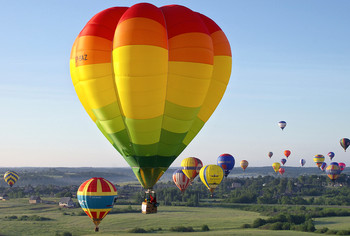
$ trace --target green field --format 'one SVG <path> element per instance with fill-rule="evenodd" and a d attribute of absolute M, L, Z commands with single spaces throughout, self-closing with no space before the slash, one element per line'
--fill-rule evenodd
<path fill-rule="evenodd" d="M 170 228 L 179 226 L 192 227 L 196 232 L 185 234 L 195 235 L 282 235 L 317 235 L 314 233 L 307 233 L 292 231 L 275 231 L 251 229 L 241 229 L 240 226 L 245 223 L 251 224 L 258 217 L 265 218 L 258 213 L 227 208 L 205 207 L 198 208 L 188 207 L 179 207 L 159 206 L 157 214 L 146 215 L 139 213 L 129 213 L 109 214 L 103 221 L 100 226 L 100 230 L 99 234 L 106 235 L 141 235 L 128 233 L 129 230 L 138 227 L 148 230 L 161 228 L 162 230 L 152 233 L 147 233 L 147 235 L 177 235 L 180 233 L 168 231 Z M 27 199 L 12 199 L 8 201 L 0 201 L 0 235 L 54 235 L 57 233 L 69 232 L 75 235 L 96 235 L 92 221 L 86 215 L 82 216 L 76 216 L 81 212 L 81 208 L 69 209 L 60 209 L 57 204 L 29 204 Z M 325 226 L 331 228 L 334 222 L 343 222 L 333 225 L 338 229 L 346 228 L 346 219 L 349 220 L 349 217 L 337 217 L 331 218 L 327 218 L 317 219 L 318 228 Z M 24 215 L 30 216 L 35 215 L 52 219 L 47 221 L 31 221 L 5 220 L 5 216 L 14 216 L 20 217 Z M 205 224 L 209 226 L 210 231 L 205 232 L 201 232 L 201 227 Z M 118 205 L 114 208 L 126 208 L 129 206 L 122 206 Z M 139 209 L 139 206 L 131 206 L 135 209 Z M 42 199 L 52 201 L 54 199 Z"/>
<path fill-rule="evenodd" d="M 349 230 L 350 228 L 349 221 L 350 223 L 350 218 L 349 216 L 346 216 L 342 217 L 330 217 L 318 218 L 314 220 L 316 228 L 319 229 L 325 227 L 330 228 L 328 229 L 345 230 Z"/>

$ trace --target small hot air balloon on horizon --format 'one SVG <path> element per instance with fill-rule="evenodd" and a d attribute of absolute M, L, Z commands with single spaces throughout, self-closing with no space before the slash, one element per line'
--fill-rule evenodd
<path fill-rule="evenodd" d="M 285 149 L 284 154 L 287 158 L 290 156 L 291 152 L 290 150 L 286 150 Z"/>
<path fill-rule="evenodd" d="M 313 160 L 316 164 L 318 168 L 320 168 L 325 159 L 325 158 L 322 154 L 318 154 L 314 156 Z"/>
<path fill-rule="evenodd" d="M 340 140 L 340 144 L 343 148 L 346 153 L 346 149 L 349 147 L 350 143 L 350 140 L 347 138 L 343 138 Z"/>
<path fill-rule="evenodd" d="M 91 219 L 95 225 L 95 232 L 99 232 L 99 225 L 105 216 L 109 213 L 113 206 L 117 198 L 117 192 L 116 188 L 112 183 L 107 180 L 103 178 L 98 177 L 94 177 L 82 183 L 78 189 L 77 194 L 77 198 L 80 205 L 83 210 Z"/>
<path fill-rule="evenodd" d="M 232 169 L 233 169 L 235 164 L 235 160 L 233 156 L 229 154 L 225 153 L 220 155 L 217 160 L 217 165 L 221 167 L 224 171 L 224 176 L 227 177 Z"/>
<path fill-rule="evenodd" d="M 335 155 L 335 153 L 334 152 L 330 152 L 327 154 L 331 161 L 334 157 Z"/>
<path fill-rule="evenodd" d="M 184 174 L 182 169 L 177 169 L 173 174 L 173 180 L 175 184 L 180 190 L 183 195 L 185 191 L 190 184 L 191 182 L 191 180 Z"/>
<path fill-rule="evenodd" d="M 181 163 L 181 167 L 183 167 L 183 173 L 189 178 L 192 183 L 193 181 L 199 173 L 201 168 L 203 167 L 202 161 L 200 159 L 193 157 L 190 157 L 183 159 Z"/>
<path fill-rule="evenodd" d="M 328 167 L 326 169 L 326 173 L 328 176 L 332 181 L 332 182 L 336 182 L 335 181 L 339 176 L 341 172 L 341 171 L 337 162 L 334 162 L 330 163 Z"/>
<path fill-rule="evenodd" d="M 282 176 L 285 172 L 285 169 L 281 167 L 280 167 L 278 171 Z"/>
<path fill-rule="evenodd" d="M 306 162 L 306 160 L 304 159 L 300 159 L 300 162 L 301 166 L 304 166 Z"/>
<path fill-rule="evenodd" d="M 345 169 L 346 165 L 345 163 L 341 162 L 338 163 L 339 167 L 339 168 L 341 172 Z"/>
<path fill-rule="evenodd" d="M 279 171 L 281 164 L 278 162 L 274 162 L 272 165 L 273 168 L 276 173 Z"/>
<path fill-rule="evenodd" d="M 285 164 L 287 160 L 288 159 L 282 158 L 281 161 L 282 165 L 286 165 Z"/>
<path fill-rule="evenodd" d="M 244 172 L 245 170 L 248 166 L 249 163 L 247 162 L 249 161 L 243 160 L 240 162 L 240 165 Z"/>
<path fill-rule="evenodd" d="M 5 182 L 11 187 L 18 181 L 19 177 L 18 173 L 17 173 L 14 171 L 7 171 L 6 173 L 5 171 L 4 178 Z"/>
<path fill-rule="evenodd" d="M 283 131 L 287 124 L 285 121 L 280 121 L 279 120 L 278 125 L 282 130 Z"/>
<path fill-rule="evenodd" d="M 325 162 L 323 162 L 320 167 L 321 170 L 324 171 L 325 171 L 327 167 L 327 163 Z"/>
<path fill-rule="evenodd" d="M 273 152 L 269 152 L 268 155 L 269 159 L 270 158 L 273 156 Z"/>
<path fill-rule="evenodd" d="M 211 193 L 211 196 L 213 196 L 213 193 L 216 188 L 221 182 L 224 176 L 224 172 L 222 168 L 220 166 L 216 165 L 205 165 L 200 171 L 200 175 L 199 173 L 200 178 L 203 183 L 208 189 Z"/>

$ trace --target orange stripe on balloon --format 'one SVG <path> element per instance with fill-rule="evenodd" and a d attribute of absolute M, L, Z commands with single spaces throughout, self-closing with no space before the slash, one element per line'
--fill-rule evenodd
<path fill-rule="evenodd" d="M 77 51 L 88 50 L 98 50 L 107 51 L 111 52 L 113 44 L 112 41 L 107 39 L 96 36 L 84 36 L 77 38 L 76 45 L 76 47 Z"/>
<path fill-rule="evenodd" d="M 124 13 L 119 22 L 120 23 L 127 20 L 135 17 L 139 17 L 148 18 L 153 20 L 161 24 L 165 29 L 165 22 L 163 14 L 161 10 L 157 7 L 151 4 L 147 3 L 140 3 L 132 6 Z"/>
<path fill-rule="evenodd" d="M 167 41 L 167 35 L 165 27 L 152 19 L 144 18 L 132 18 L 127 20 L 126 20 L 121 23 L 119 23 L 115 33 L 115 38 L 113 44 L 113 49 L 121 46 L 130 45 L 151 45 L 161 47 L 166 49 L 168 48 Z"/>
<path fill-rule="evenodd" d="M 77 49 L 75 57 L 76 67 L 81 66 L 94 64 L 103 63 L 111 63 L 112 59 L 112 55 L 111 51 L 104 51 L 88 50 L 84 50 L 78 51 Z"/>
<path fill-rule="evenodd" d="M 231 51 L 230 45 L 223 31 L 217 31 L 211 34 L 211 36 L 213 41 L 214 53 L 215 56 L 222 55 L 228 56 L 232 56 Z"/>

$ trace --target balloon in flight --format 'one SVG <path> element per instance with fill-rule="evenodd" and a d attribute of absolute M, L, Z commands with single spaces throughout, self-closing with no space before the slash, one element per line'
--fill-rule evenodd
<path fill-rule="evenodd" d="M 244 172 L 245 170 L 248 166 L 249 163 L 247 162 L 249 161 L 243 160 L 240 162 L 240 165 Z"/>
<path fill-rule="evenodd" d="M 287 123 L 285 121 L 281 121 L 277 123 L 279 124 L 278 125 L 282 130 L 286 127 Z"/>
<path fill-rule="evenodd" d="M 329 156 L 330 160 L 332 160 L 333 159 L 335 155 L 334 152 L 329 152 L 327 155 Z"/>
<path fill-rule="evenodd" d="M 282 176 L 285 172 L 285 169 L 281 167 L 281 169 L 280 167 L 278 171 Z"/>
<path fill-rule="evenodd" d="M 11 187 L 18 181 L 19 177 L 18 173 L 17 173 L 14 171 L 7 171 L 6 173 L 5 171 L 4 178 L 5 182 Z"/>
<path fill-rule="evenodd" d="M 191 181 L 183 172 L 182 169 L 177 169 L 173 174 L 173 180 L 175 184 L 180 190 L 183 194 L 189 185 L 190 185 Z"/>
<path fill-rule="evenodd" d="M 350 140 L 347 138 L 343 138 L 340 140 L 340 144 L 343 148 L 345 152 L 346 150 L 349 146 L 350 144 Z"/>
<path fill-rule="evenodd" d="M 284 154 L 287 158 L 290 156 L 291 152 L 290 150 L 286 150 L 285 149 Z"/>
<path fill-rule="evenodd" d="M 273 156 L 273 152 L 269 152 L 268 155 L 269 159 L 270 158 Z"/>
<path fill-rule="evenodd" d="M 201 180 L 211 193 L 212 195 L 216 188 L 221 182 L 223 178 L 224 174 L 224 172 L 222 168 L 220 166 L 216 165 L 206 165 L 200 170 L 200 174 L 199 175 Z"/>
<path fill-rule="evenodd" d="M 277 173 L 279 171 L 281 164 L 278 162 L 276 162 L 272 164 L 272 166 L 275 172 Z"/>
<path fill-rule="evenodd" d="M 190 179 L 191 183 L 198 174 L 199 174 L 200 170 L 203 166 L 202 162 L 200 159 L 193 157 L 189 157 L 184 159 L 183 159 L 181 163 L 181 167 L 183 167 L 183 173 Z"/>
<path fill-rule="evenodd" d="M 346 165 L 345 163 L 340 162 L 338 163 L 339 167 L 339 168 L 341 172 L 345 169 Z"/>
<path fill-rule="evenodd" d="M 281 161 L 282 165 L 286 165 L 285 164 L 287 160 L 288 159 L 282 158 Z"/>
<path fill-rule="evenodd" d="M 319 154 L 318 154 L 314 156 L 313 160 L 316 164 L 318 168 L 320 168 L 325 159 L 325 157 L 323 155 Z"/>
<path fill-rule="evenodd" d="M 327 167 L 327 163 L 325 162 L 323 162 L 320 167 L 321 170 L 324 171 L 325 171 Z"/>
<path fill-rule="evenodd" d="M 217 161 L 217 165 L 221 167 L 224 171 L 224 176 L 226 177 L 228 176 L 230 172 L 233 168 L 235 164 L 235 160 L 233 156 L 229 154 L 222 154 L 218 157 Z"/>
<path fill-rule="evenodd" d="M 328 167 L 326 169 L 326 173 L 331 180 L 334 181 L 339 177 L 341 171 L 337 162 L 334 162 L 330 163 Z"/>
<path fill-rule="evenodd" d="M 304 159 L 300 159 L 300 162 L 301 166 L 304 166 L 306 162 L 306 160 Z"/>
<path fill-rule="evenodd" d="M 206 16 L 179 5 L 167 5 L 159 8 L 149 3 L 141 3 L 128 7 L 112 7 L 97 13 L 86 25 L 77 37 L 73 45 L 70 58 L 70 71 L 75 91 L 87 113 L 103 134 L 132 168 L 134 173 L 144 188 L 151 189 L 171 164 L 190 143 L 202 128 L 217 107 L 225 91 L 230 77 L 232 60 L 230 45 L 224 33 L 218 25 Z"/>
<path fill-rule="evenodd" d="M 78 189 L 77 194 L 78 201 L 80 205 L 83 210 L 91 219 L 95 225 L 95 232 L 99 231 L 99 225 L 105 216 L 109 213 L 113 206 L 117 198 L 117 191 L 115 186 L 110 182 L 104 178 L 100 178 L 94 177 L 82 183 Z"/>

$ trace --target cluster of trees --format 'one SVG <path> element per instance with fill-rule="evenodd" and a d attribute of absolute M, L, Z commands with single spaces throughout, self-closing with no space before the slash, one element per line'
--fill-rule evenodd
<path fill-rule="evenodd" d="M 239 203 L 272 204 L 295 205 L 350 205 L 350 187 L 350 178 L 346 175 L 342 174 L 335 183 L 331 183 L 327 176 L 314 175 L 306 176 L 300 176 L 296 178 L 289 178 L 269 176 L 260 176 L 253 178 L 227 178 L 218 186 L 214 193 L 214 197 L 211 199 L 208 189 L 202 184 L 198 178 L 188 188 L 183 195 L 180 191 L 171 181 L 158 183 L 155 187 L 157 194 L 157 200 L 163 205 L 177 205 L 198 206 L 208 201 L 212 202 Z M 34 186 L 28 185 L 23 187 L 0 187 L 0 193 L 5 193 L 11 198 L 16 198 L 29 197 L 34 195 L 45 197 L 75 197 L 79 185 L 60 186 L 52 185 L 42 185 Z M 127 185 L 117 186 L 118 192 L 118 203 L 125 204 L 138 204 L 144 200 L 143 189 L 138 186 Z"/>

